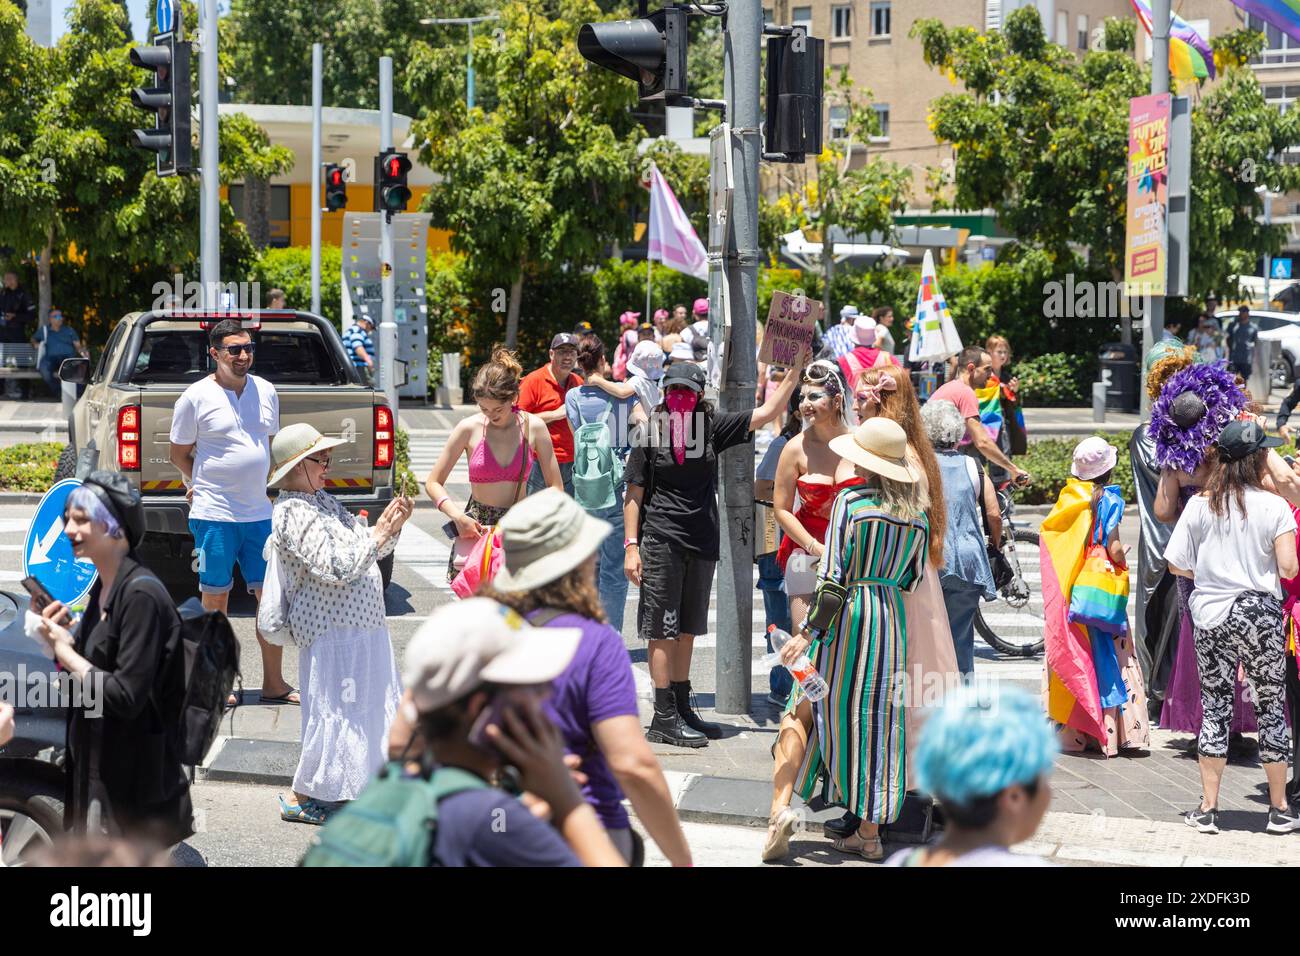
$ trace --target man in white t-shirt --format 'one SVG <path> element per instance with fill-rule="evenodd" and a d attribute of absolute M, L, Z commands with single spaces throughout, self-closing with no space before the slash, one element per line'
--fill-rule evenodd
<path fill-rule="evenodd" d="M 220 320 L 209 333 L 210 353 L 216 363 L 217 372 L 190 385 L 176 402 L 170 433 L 170 460 L 182 473 L 191 505 L 189 519 L 198 558 L 199 587 L 204 609 L 226 612 L 236 563 L 251 593 L 259 600 L 267 564 L 261 554 L 271 531 L 272 506 L 266 490 L 271 461 L 270 441 L 279 428 L 279 400 L 271 383 L 250 373 L 255 346 L 248 331 L 232 320 Z M 268 644 L 258 632 L 263 666 L 261 702 L 299 704 L 299 694 L 282 678 L 282 648 Z"/>

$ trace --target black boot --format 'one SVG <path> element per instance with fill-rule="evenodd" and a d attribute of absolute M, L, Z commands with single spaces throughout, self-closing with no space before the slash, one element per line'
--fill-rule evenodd
<path fill-rule="evenodd" d="M 707 746 L 708 740 L 704 735 L 688 727 L 678 712 L 672 688 L 655 688 L 655 710 L 652 722 L 645 735 L 648 741 L 693 748 Z"/>
<path fill-rule="evenodd" d="M 845 838 L 857 832 L 861 823 L 861 819 L 850 812 L 846 812 L 840 819 L 823 823 L 823 832 L 827 835 L 837 838 Z"/>
<path fill-rule="evenodd" d="M 721 739 L 723 730 L 718 725 L 705 722 L 695 711 L 693 705 L 690 680 L 677 682 L 671 682 L 671 689 L 675 697 L 676 708 L 684 723 L 693 730 L 702 734 L 710 740 Z"/>

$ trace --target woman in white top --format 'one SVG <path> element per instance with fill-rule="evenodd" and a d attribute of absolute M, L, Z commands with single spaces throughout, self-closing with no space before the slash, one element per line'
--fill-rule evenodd
<path fill-rule="evenodd" d="M 1300 828 L 1300 817 L 1288 807 L 1285 789 L 1291 740 L 1285 717 L 1285 636 L 1281 579 L 1297 576 L 1296 521 L 1284 499 L 1263 489 L 1268 449 L 1282 443 L 1268 436 L 1254 419 L 1228 423 L 1207 459 L 1210 473 L 1204 489 L 1187 503 L 1164 552 L 1171 574 L 1195 578 L 1196 586 L 1189 599 L 1201 685 L 1203 719 L 1197 748 L 1204 795 L 1198 807 L 1185 813 L 1185 823 L 1204 833 L 1217 833 L 1217 798 L 1226 761 L 1236 672 L 1240 662 L 1254 696 L 1259 728 L 1259 752 L 1268 782 L 1270 805 L 1266 830 L 1283 834 Z"/>
<path fill-rule="evenodd" d="M 330 461 L 329 449 L 344 442 L 323 436 L 307 423 L 295 423 L 277 433 L 272 445 L 274 468 L 269 484 L 280 489 L 272 515 L 272 541 L 282 566 L 289 605 L 288 622 L 296 643 L 310 642 L 300 653 L 300 678 L 302 682 L 302 751 L 293 782 L 292 803 L 280 798 L 282 819 L 313 824 L 323 823 L 333 804 L 355 798 L 384 760 L 387 734 L 402 692 L 385 618 L 382 582 L 377 561 L 393 551 L 401 527 L 412 513 L 413 503 L 408 497 L 395 497 L 371 529 L 352 515 L 324 487 Z"/>

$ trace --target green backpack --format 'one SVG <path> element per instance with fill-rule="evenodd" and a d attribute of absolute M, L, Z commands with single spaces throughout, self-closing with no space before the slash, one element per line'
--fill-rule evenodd
<path fill-rule="evenodd" d="M 573 475 L 574 498 L 586 511 L 601 511 L 611 507 L 617 502 L 616 491 L 623 478 L 623 466 L 614 453 L 607 421 L 615 408 L 611 402 L 597 421 L 588 422 L 583 415 L 580 401 L 577 406 L 580 426 L 574 433 L 575 445 Z"/>
<path fill-rule="evenodd" d="M 357 798 L 329 819 L 314 838 L 300 865 L 306 867 L 426 867 L 439 865 L 433 854 L 440 800 L 458 792 L 489 787 L 487 783 L 473 773 L 454 767 L 439 767 L 429 776 L 409 776 L 398 762 L 388 764 Z"/>

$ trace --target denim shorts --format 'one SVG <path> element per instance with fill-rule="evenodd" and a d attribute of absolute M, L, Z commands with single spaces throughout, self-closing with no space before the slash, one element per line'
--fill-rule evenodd
<path fill-rule="evenodd" d="M 262 586 L 266 570 L 263 548 L 272 531 L 271 519 L 249 522 L 228 522 L 199 519 L 189 519 L 189 526 L 195 542 L 197 570 L 199 577 L 199 590 L 203 593 L 224 594 L 232 590 L 234 569 L 237 562 L 250 592 Z"/>

